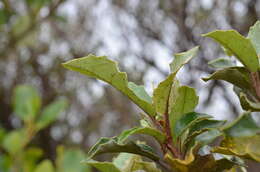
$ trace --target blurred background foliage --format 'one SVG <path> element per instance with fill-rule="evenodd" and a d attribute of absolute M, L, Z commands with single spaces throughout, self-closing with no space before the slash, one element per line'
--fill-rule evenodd
<path fill-rule="evenodd" d="M 54 102 L 62 106 L 60 101 L 68 100 L 67 109 L 61 113 L 55 123 L 44 124 L 30 140 L 30 146 L 37 146 L 41 151 L 32 149 L 32 153 L 37 157 L 50 159 L 53 163 L 60 157 L 58 145 L 80 148 L 85 151 L 101 136 L 112 136 L 118 134 L 121 130 L 136 125 L 140 110 L 132 105 L 129 100 L 107 85 L 103 83 L 66 70 L 61 67 L 61 63 L 70 59 L 84 56 L 90 53 L 98 55 L 106 55 L 113 59 L 119 61 L 121 70 L 127 72 L 130 80 L 145 85 L 149 93 L 168 73 L 168 64 L 171 60 L 174 53 L 183 51 L 200 44 L 201 50 L 197 58 L 195 59 L 180 72 L 179 77 L 182 83 L 195 87 L 198 91 L 200 98 L 199 111 L 213 115 L 219 119 L 226 119 L 231 120 L 240 114 L 241 110 L 237 98 L 234 94 L 230 85 L 219 81 L 213 81 L 206 84 L 200 78 L 214 71 L 206 65 L 208 61 L 220 56 L 225 56 L 222 50 L 212 41 L 201 37 L 201 34 L 217 29 L 236 29 L 242 34 L 246 33 L 259 17 L 260 13 L 260 0 L 231 0 L 227 1 L 211 0 L 155 0 L 151 1 L 139 0 L 19 0 L 0 0 L 0 123 L 4 133 L 11 133 L 30 126 L 39 113 L 43 113 L 41 107 L 47 107 Z M 11 95 L 16 92 L 19 84 L 27 84 L 31 91 L 19 98 Z M 32 99 L 33 109 L 20 109 L 17 101 L 26 104 L 25 100 L 28 96 Z M 25 116 L 26 110 L 35 115 L 31 117 Z M 81 157 L 82 152 L 71 155 Z M 5 150 L 0 149 L 1 153 L 9 150 L 5 146 Z M 57 112 L 48 112 L 54 114 Z"/>

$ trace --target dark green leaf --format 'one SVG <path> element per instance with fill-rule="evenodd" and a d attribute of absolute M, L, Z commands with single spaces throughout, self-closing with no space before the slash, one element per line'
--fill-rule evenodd
<path fill-rule="evenodd" d="M 178 132 L 180 131 L 178 125 L 176 128 L 176 124 L 178 120 L 182 118 L 182 116 L 189 112 L 192 112 L 197 105 L 198 103 L 198 97 L 194 89 L 186 86 L 182 86 L 178 88 L 175 98 L 173 99 L 171 113 L 170 111 L 169 117 L 171 130 L 174 137 L 174 139 L 176 139 L 180 133 Z"/>
<path fill-rule="evenodd" d="M 211 79 L 218 80 L 223 80 L 233 84 L 234 85 L 244 90 L 248 90 L 251 91 L 252 89 L 250 82 L 249 72 L 243 67 L 229 67 L 231 68 L 226 68 L 222 70 L 217 71 L 208 77 L 207 78 L 203 78 L 204 81 L 213 80 Z"/>
<path fill-rule="evenodd" d="M 160 158 L 156 155 L 154 153 L 152 149 L 152 148 L 147 145 L 143 144 L 137 144 L 131 141 L 125 144 L 120 144 L 116 142 L 116 139 L 112 138 L 111 139 L 107 138 L 101 138 L 93 147 L 89 152 L 88 155 L 88 159 L 92 159 L 94 157 L 101 154 L 108 153 L 119 153 L 123 152 L 127 153 L 131 153 L 139 155 L 144 156 L 151 159 L 151 160 L 158 161 L 159 159 Z"/>
<path fill-rule="evenodd" d="M 173 131 L 174 137 L 176 139 L 186 131 L 184 130 L 186 130 L 198 122 L 199 122 L 205 119 L 211 118 L 211 116 L 205 114 L 195 113 L 197 112 L 193 112 L 185 114 L 180 118 L 180 119 L 176 121 L 176 123 L 175 127 Z"/>
<path fill-rule="evenodd" d="M 247 98 L 247 96 L 242 92 L 241 91 L 239 95 L 240 101 L 240 103 L 243 109 L 247 111 L 258 112 L 260 112 L 260 103 L 257 103 L 253 102 Z"/>
<path fill-rule="evenodd" d="M 155 138 L 159 143 L 163 143 L 164 142 L 166 137 L 165 134 L 164 134 L 158 130 L 154 129 L 155 128 L 145 127 L 134 127 L 136 128 L 132 128 L 128 130 L 126 130 L 123 132 L 118 136 L 117 135 L 118 143 L 122 143 L 130 136 L 134 134 L 143 134 L 151 136 Z"/>

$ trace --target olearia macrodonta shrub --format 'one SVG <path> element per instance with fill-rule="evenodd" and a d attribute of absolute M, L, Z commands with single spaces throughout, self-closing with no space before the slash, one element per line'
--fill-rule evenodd
<path fill-rule="evenodd" d="M 260 128 L 252 118 L 251 112 L 255 112 L 260 110 L 260 80 L 259 76 L 260 32 L 260 24 L 258 21 L 250 30 L 247 38 L 243 37 L 237 32 L 233 30 L 223 31 L 216 31 L 203 35 L 212 38 L 222 45 L 228 55 L 236 57 L 244 66 L 235 66 L 230 59 L 216 59 L 209 64 L 220 69 L 204 80 L 217 79 L 227 81 L 234 85 L 234 89 L 238 95 L 242 106 L 245 111 L 241 116 L 231 123 L 226 123 L 226 121 L 216 120 L 210 115 L 194 111 L 199 101 L 195 89 L 181 84 L 176 77 L 178 71 L 196 55 L 199 47 L 193 48 L 185 52 L 175 54 L 173 60 L 170 64 L 170 72 L 166 79 L 160 82 L 151 95 L 146 92 L 144 87 L 128 81 L 126 73 L 119 70 L 117 63 L 104 56 L 99 56 L 91 55 L 69 61 L 63 64 L 65 68 L 75 71 L 93 78 L 101 80 L 111 85 L 128 97 L 145 112 L 140 121 L 140 125 L 124 131 L 117 136 L 110 138 L 100 138 L 94 146 L 90 149 L 84 162 L 85 163 L 94 167 L 102 172 L 132 172 L 140 170 L 148 172 L 174 171 L 187 172 L 216 172 L 228 170 L 238 171 L 241 170 L 246 170 L 245 160 L 249 159 L 260 162 Z M 160 145 L 161 152 L 155 152 L 153 147 L 149 146 L 145 142 L 132 140 L 128 137 L 135 134 L 142 134 L 150 136 Z M 95 160 L 96 156 L 106 153 L 118 153 L 118 156 L 111 161 L 100 162 Z M 219 145 L 210 145 L 217 139 L 221 140 Z"/>

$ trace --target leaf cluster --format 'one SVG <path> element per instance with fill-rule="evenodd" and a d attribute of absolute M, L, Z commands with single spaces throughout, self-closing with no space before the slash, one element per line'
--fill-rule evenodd
<path fill-rule="evenodd" d="M 147 171 L 178 171 L 182 172 L 195 171 L 204 171 L 217 172 L 231 169 L 235 171 L 239 169 L 245 169 L 244 159 L 251 159 L 260 162 L 260 153 L 256 146 L 260 144 L 259 127 L 252 118 L 250 112 L 259 111 L 260 95 L 259 59 L 260 49 L 260 22 L 258 22 L 250 29 L 247 39 L 234 30 L 222 31 L 216 31 L 203 35 L 213 39 L 222 45 L 228 55 L 236 57 L 244 66 L 237 66 L 229 59 L 223 58 L 212 61 L 208 64 L 212 66 L 220 69 L 208 77 L 202 80 L 206 81 L 214 79 L 227 81 L 234 85 L 236 92 L 240 99 L 242 107 L 247 111 L 232 123 L 213 119 L 211 115 L 200 113 L 195 110 L 198 103 L 199 99 L 194 88 L 181 84 L 176 77 L 179 70 L 195 56 L 199 49 L 199 46 L 185 52 L 174 55 L 174 59 L 170 65 L 170 73 L 166 79 L 160 82 L 153 92 L 152 96 L 147 93 L 143 87 L 128 81 L 126 73 L 119 70 L 117 63 L 104 56 L 100 57 L 93 55 L 72 60 L 64 63 L 64 67 L 88 76 L 94 78 L 101 80 L 111 85 L 128 97 L 145 112 L 145 116 L 140 122 L 140 126 L 124 131 L 118 136 L 111 138 L 101 138 L 90 150 L 87 158 L 84 162 L 98 169 L 103 172 L 112 171 L 116 171 L 120 172 L 140 170 Z M 144 134 L 153 137 L 159 144 L 161 148 L 161 153 L 157 155 L 153 148 L 142 142 L 129 140 L 129 136 L 135 134 Z M 111 162 L 99 162 L 95 160 L 96 156 L 105 153 L 121 153 Z M 211 146 L 219 138 L 221 141 L 220 145 Z"/>

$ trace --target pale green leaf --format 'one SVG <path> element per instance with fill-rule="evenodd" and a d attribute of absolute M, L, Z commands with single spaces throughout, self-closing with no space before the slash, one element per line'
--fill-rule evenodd
<path fill-rule="evenodd" d="M 260 35 L 260 21 L 258 21 L 253 25 L 255 26 L 250 27 L 250 28 L 249 32 L 248 37 L 252 43 L 259 57 L 260 57 L 260 39 L 259 41 Z"/>
<path fill-rule="evenodd" d="M 21 151 L 25 144 L 27 140 L 26 139 L 26 134 L 24 130 L 15 130 L 13 131 L 12 131 L 6 135 L 3 141 L 3 148 L 7 151 L 12 154 L 14 154 L 20 151 Z"/>
<path fill-rule="evenodd" d="M 152 172 L 162 172 L 156 166 L 156 164 L 152 162 L 147 162 L 142 160 L 142 158 L 138 155 L 126 153 L 121 153 L 114 159 L 113 160 L 113 164 L 123 172 L 131 172 L 141 170 L 139 171 Z"/>
<path fill-rule="evenodd" d="M 85 157 L 84 152 L 83 152 L 79 149 L 71 149 L 59 148 L 58 153 L 58 171 L 61 172 L 89 172 L 91 171 L 89 166 L 85 164 L 82 164 L 81 162 Z"/>
<path fill-rule="evenodd" d="M 258 70 L 259 66 L 259 61 L 255 50 L 250 40 L 244 37 L 237 32 L 238 31 L 232 30 L 223 31 L 217 30 L 219 31 L 215 31 L 202 35 L 204 36 L 212 38 L 231 52 L 240 60 L 242 64 L 250 70 L 250 71 L 255 72 Z"/>
<path fill-rule="evenodd" d="M 126 73 L 122 72 L 120 72 L 116 63 L 103 56 L 102 57 L 98 57 L 93 55 L 89 55 L 86 57 L 80 58 L 69 61 L 63 64 L 65 68 L 84 74 L 88 76 L 96 78 L 106 82 L 111 85 L 113 86 L 127 96 L 136 104 L 142 109 L 149 115 L 153 116 L 155 115 L 155 111 L 153 106 L 152 106 L 148 97 L 148 94 L 144 92 L 144 89 L 132 84 L 130 84 L 130 89 L 129 86 L 129 82 L 128 82 Z"/>
<path fill-rule="evenodd" d="M 174 55 L 174 59 L 172 63 L 170 65 L 171 71 L 172 73 L 176 73 L 180 70 L 182 66 L 189 62 L 197 53 L 199 49 L 198 45 L 197 47 L 195 47 L 185 52 L 179 53 Z"/>
<path fill-rule="evenodd" d="M 155 163 L 153 162 L 149 162 L 143 161 L 141 157 L 137 155 L 134 155 L 132 156 L 128 159 L 127 160 L 125 163 L 125 164 L 124 168 L 120 169 L 124 172 L 134 172 L 138 171 L 151 172 L 161 172 L 161 170 L 157 168 Z"/>
<path fill-rule="evenodd" d="M 150 103 L 150 104 L 152 103 L 152 99 L 145 90 L 144 86 L 139 86 L 132 82 L 129 82 L 128 85 L 129 89 L 135 93 L 136 95 L 140 95 L 138 96 L 145 101 Z"/>
<path fill-rule="evenodd" d="M 137 155 L 133 154 L 127 153 L 120 153 L 118 156 L 113 159 L 113 163 L 117 168 L 121 170 L 125 168 L 129 162 L 132 157 Z"/>
<path fill-rule="evenodd" d="M 216 68 L 223 68 L 234 67 L 235 65 L 230 59 L 226 58 L 218 58 L 216 59 L 215 59 L 211 61 L 208 63 L 211 67 Z"/>
<path fill-rule="evenodd" d="M 41 104 L 41 100 L 37 90 L 33 87 L 28 85 L 20 85 L 15 88 L 13 97 L 14 111 L 17 116 L 25 121 L 33 120 L 36 116 L 40 108 Z"/>
<path fill-rule="evenodd" d="M 45 160 L 39 164 L 34 171 L 35 172 L 54 172 L 55 171 L 53 166 L 50 160 Z"/>
<path fill-rule="evenodd" d="M 83 163 L 87 163 L 86 164 L 96 168 L 97 169 L 101 172 L 122 172 L 121 170 L 116 167 L 113 163 L 109 162 L 99 162 L 94 160 L 88 159 L 90 160 L 83 161 Z"/>
<path fill-rule="evenodd" d="M 53 102 L 45 107 L 38 120 L 37 121 L 36 125 L 37 129 L 42 129 L 46 127 L 57 119 L 58 115 L 62 114 L 61 113 L 66 107 L 68 103 L 67 103 L 66 99 L 58 99 Z"/>

